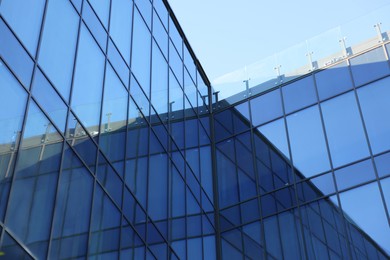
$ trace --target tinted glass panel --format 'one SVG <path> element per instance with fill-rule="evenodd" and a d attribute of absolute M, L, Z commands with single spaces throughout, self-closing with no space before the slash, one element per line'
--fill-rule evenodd
<path fill-rule="evenodd" d="M 378 48 L 373 50 L 356 57 L 350 60 L 353 77 L 356 85 L 358 86 L 386 75 L 390 72 L 388 63 L 385 57 L 385 54 L 383 48 Z"/>
<path fill-rule="evenodd" d="M 72 6 L 69 1 L 50 1 L 48 7 L 45 19 L 45 24 L 42 39 L 39 57 L 39 63 L 46 74 L 63 97 L 68 101 L 72 75 L 77 37 L 79 17 Z M 64 46 L 68 46 L 65 49 Z"/>
<path fill-rule="evenodd" d="M 376 182 L 371 184 L 363 186 L 341 194 L 340 195 L 343 211 L 356 225 L 370 236 L 383 248 L 388 251 L 390 250 L 390 246 L 388 242 L 388 237 L 390 237 L 390 230 L 387 218 L 384 209 L 377 183 Z M 371 222 L 375 219 L 375 225 Z"/>
<path fill-rule="evenodd" d="M 317 100 L 316 93 L 314 85 L 313 77 L 307 77 L 287 85 L 282 88 L 283 95 L 285 108 L 285 113 L 289 113 L 308 105 L 315 103 Z"/>
<path fill-rule="evenodd" d="M 361 162 L 336 171 L 335 170 L 335 175 L 337 183 L 338 189 L 341 190 L 345 189 L 358 184 L 363 183 L 370 180 L 375 179 L 375 174 L 371 159 Z"/>
<path fill-rule="evenodd" d="M 281 100 L 280 90 L 279 89 L 266 94 L 265 94 L 250 101 L 251 102 L 252 118 L 253 125 L 258 125 L 279 117 L 283 114 L 283 110 Z"/>
<path fill-rule="evenodd" d="M 45 4 L 44 0 L 35 1 L 11 0 L 5 0 L 1 2 L 0 11 L 1 14 L 10 25 L 24 44 L 30 53 L 35 57 L 36 48 L 40 30 L 41 28 L 41 22 Z"/>
<path fill-rule="evenodd" d="M 320 100 L 328 98 L 332 96 L 343 92 L 352 88 L 352 81 L 350 75 L 349 69 L 346 63 L 344 62 L 342 63 L 324 70 L 320 72 L 315 74 L 316 81 L 318 93 Z"/>
<path fill-rule="evenodd" d="M 32 74 L 33 67 L 33 63 L 31 59 L 26 52 L 19 43 L 15 37 L 0 18 L 0 34 L 2 38 L 2 41 L 0 45 L 0 54 L 5 60 L 10 67 L 16 74 L 18 78 L 26 88 L 29 88 L 30 83 Z"/>
<path fill-rule="evenodd" d="M 108 24 L 110 5 L 110 1 L 108 0 L 89 0 L 89 1 L 92 6 L 94 10 L 97 14 L 100 20 L 106 28 L 108 28 Z"/>
<path fill-rule="evenodd" d="M 28 246 L 37 257 L 41 258 L 45 258 L 50 234 L 52 217 L 57 184 L 58 172 L 60 164 L 63 140 L 53 128 L 47 119 L 35 104 L 31 100 L 20 152 L 18 161 L 15 172 L 15 177 L 8 207 L 8 212 L 6 222 L 9 229 L 24 243 Z"/>
<path fill-rule="evenodd" d="M 72 98 L 72 107 L 83 123 L 90 131 L 97 131 L 99 122 L 103 80 L 104 70 L 104 57 L 93 38 L 86 28 L 82 25 L 78 51 L 76 68 Z"/>
<path fill-rule="evenodd" d="M 155 43 L 153 43 L 153 47 L 152 74 L 152 88 L 151 99 L 153 106 L 157 112 L 161 115 L 164 121 L 167 117 L 162 115 L 163 113 L 167 113 L 168 105 L 168 65 L 164 57 Z"/>
<path fill-rule="evenodd" d="M 363 88 L 358 89 L 358 94 L 364 119 L 369 137 L 370 143 L 374 154 L 390 149 L 390 138 L 388 137 L 390 130 L 390 120 L 385 119 L 390 115 L 390 105 L 389 101 L 390 97 L 390 79 L 389 77 L 379 81 L 375 82 Z"/>
<path fill-rule="evenodd" d="M 130 58 L 130 47 L 131 37 L 132 15 L 132 2 L 128 0 L 117 0 L 112 2 L 111 13 L 110 34 L 122 55 L 125 61 L 129 64 Z"/>
<path fill-rule="evenodd" d="M 53 88 L 38 68 L 34 77 L 33 90 L 32 88 L 33 95 L 49 116 L 60 130 L 64 133 L 65 131 L 65 126 L 67 111 L 67 107 L 63 101 L 58 95 L 56 91 Z"/>
<path fill-rule="evenodd" d="M 150 96 L 150 68 L 151 46 L 151 36 L 149 31 L 141 16 L 137 10 L 134 10 L 134 29 L 133 38 L 132 57 L 132 61 L 131 65 L 132 71 L 149 99 Z"/>
<path fill-rule="evenodd" d="M 322 125 L 319 111 L 317 106 L 315 106 L 293 114 L 287 117 L 287 124 L 289 132 L 291 149 L 294 166 L 306 177 L 329 170 L 330 166 Z"/>
<path fill-rule="evenodd" d="M 164 27 L 161 22 L 156 13 L 156 11 L 154 11 L 153 24 L 153 35 L 162 52 L 167 59 L 168 57 L 168 35 Z"/>
<path fill-rule="evenodd" d="M 323 113 L 326 131 L 328 138 L 329 146 L 334 167 L 340 166 L 363 157 L 368 156 L 369 153 L 367 143 L 365 136 L 354 93 L 350 92 L 341 96 L 325 102 L 321 104 Z"/>
<path fill-rule="evenodd" d="M 66 148 L 64 158 L 64 164 L 62 173 L 60 179 L 60 184 L 58 190 L 55 213 L 53 221 L 53 239 L 50 253 L 50 257 L 54 259 L 68 258 L 85 257 L 87 248 L 88 234 L 90 223 L 90 217 L 92 198 L 93 180 L 87 169 L 83 167 L 80 161 L 68 146 Z"/>
<path fill-rule="evenodd" d="M 286 131 L 284 119 L 280 119 L 270 123 L 256 129 L 260 132 L 261 136 L 264 136 L 272 145 L 274 147 L 287 157 L 289 158 L 288 144 L 287 141 Z"/>
<path fill-rule="evenodd" d="M 390 163 L 389 165 L 390 159 L 390 153 L 388 153 L 375 157 L 375 161 L 376 167 L 378 174 L 380 177 L 385 176 L 390 174 Z"/>

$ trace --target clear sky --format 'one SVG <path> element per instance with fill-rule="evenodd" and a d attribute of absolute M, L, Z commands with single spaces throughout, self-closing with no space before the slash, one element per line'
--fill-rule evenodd
<path fill-rule="evenodd" d="M 389 0 L 327 0 L 323 1 L 301 0 L 288 0 L 274 1 L 252 0 L 168 0 L 178 19 L 192 47 L 211 81 L 220 76 L 255 62 L 335 27 L 346 23 L 369 12 L 389 4 Z"/>

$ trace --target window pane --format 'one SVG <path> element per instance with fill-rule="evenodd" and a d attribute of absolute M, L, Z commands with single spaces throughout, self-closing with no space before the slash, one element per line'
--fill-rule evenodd
<path fill-rule="evenodd" d="M 390 251 L 389 239 L 390 235 L 390 230 L 387 218 L 384 209 L 379 191 L 377 182 L 360 187 L 344 193 L 339 194 L 343 211 L 353 222 L 359 228 L 370 236 L 377 243 L 386 250 Z M 376 224 L 372 224 L 374 220 Z"/>
<path fill-rule="evenodd" d="M 287 122 L 290 139 L 291 149 L 294 166 L 306 177 L 309 177 L 319 173 L 324 172 L 330 169 L 330 165 L 324 136 L 320 115 L 317 105 L 291 115 L 287 117 Z"/>
<path fill-rule="evenodd" d="M 32 74 L 33 67 L 33 63 L 31 59 L 27 53 L 17 40 L 15 37 L 5 24 L 1 18 L 0 20 L 0 31 L 1 39 L 0 50 L 0 54 L 5 61 L 16 74 L 18 78 L 26 88 L 29 88 L 30 83 Z"/>
<path fill-rule="evenodd" d="M 173 41 L 169 41 L 169 64 L 177 79 L 181 86 L 183 85 L 183 63 L 172 42 Z"/>
<path fill-rule="evenodd" d="M 134 1 L 140 12 L 142 16 L 147 24 L 149 28 L 151 28 L 151 24 L 152 8 L 150 1 L 142 0 L 134 0 Z"/>
<path fill-rule="evenodd" d="M 78 29 L 79 17 L 72 6 L 69 1 L 50 1 L 48 7 L 45 19 L 45 23 L 40 50 L 39 59 L 39 63 L 42 67 L 45 73 L 53 83 L 63 97 L 68 101 L 71 83 L 75 52 Z"/>
<path fill-rule="evenodd" d="M 167 158 L 165 154 L 158 154 L 150 157 L 149 166 L 149 181 L 148 212 L 153 220 L 159 220 L 167 218 L 167 205 L 168 203 L 167 198 L 168 186 L 167 162 Z"/>
<path fill-rule="evenodd" d="M 363 115 L 372 149 L 374 154 L 390 149 L 390 140 L 389 136 L 390 130 L 390 120 L 386 120 L 390 114 L 390 105 L 389 101 L 390 97 L 390 77 L 380 80 L 362 88 L 358 89 L 358 93 Z"/>
<path fill-rule="evenodd" d="M 108 0 L 89 0 L 89 2 L 92 6 L 94 10 L 97 14 L 100 20 L 107 29 L 108 27 L 109 11 L 110 5 L 110 1 Z M 117 2 L 116 0 L 115 2 Z"/>
<path fill-rule="evenodd" d="M 280 90 L 279 89 L 263 95 L 252 100 L 251 99 L 252 121 L 254 126 L 261 124 L 276 118 L 282 116 L 283 110 L 281 100 Z"/>
<path fill-rule="evenodd" d="M 10 185 L 12 179 L 13 167 L 16 158 L 16 154 L 20 137 L 22 125 L 27 99 L 27 94 L 10 72 L 6 69 L 5 65 L 0 62 L 0 125 L 2 126 L 0 129 L 0 220 L 3 221 L 6 207 Z"/>
<path fill-rule="evenodd" d="M 386 75 L 390 72 L 388 63 L 385 56 L 384 51 L 382 47 L 381 47 L 365 53 L 350 60 L 352 72 L 355 81 L 355 85 L 358 86 Z"/>
<path fill-rule="evenodd" d="M 65 131 L 65 126 L 67 111 L 67 107 L 63 101 L 58 95 L 42 73 L 38 68 L 34 77 L 33 90 L 32 88 L 33 95 L 49 116 L 60 130 L 64 133 Z"/>
<path fill-rule="evenodd" d="M 283 117 L 282 119 L 280 119 L 265 125 L 258 128 L 257 129 L 273 146 L 288 158 L 290 158 L 288 148 L 287 138 L 286 134 L 286 130 L 285 125 Z"/>
<path fill-rule="evenodd" d="M 130 58 L 131 31 L 132 21 L 132 2 L 128 0 L 117 0 L 112 2 L 111 13 L 110 34 L 126 62 L 129 64 Z"/>
<path fill-rule="evenodd" d="M 24 114 L 25 108 L 25 104 L 27 100 L 27 94 L 10 72 L 8 70 L 3 63 L 0 62 L 0 125 L 2 126 L 0 129 L 0 144 L 3 145 L 8 144 L 8 148 L 4 147 L 5 151 L 11 149 L 12 145 L 15 145 L 22 126 L 22 122 Z"/>
<path fill-rule="evenodd" d="M 369 155 L 368 148 L 356 102 L 355 96 L 353 92 L 350 92 L 341 96 L 325 102 L 321 104 L 323 113 L 326 131 L 328 138 L 329 146 L 334 167 L 337 167 L 362 158 Z"/>
<path fill-rule="evenodd" d="M 60 165 L 63 140 L 58 134 L 44 115 L 39 109 L 33 101 L 31 101 L 22 142 L 19 154 L 18 162 L 15 168 L 15 177 L 12 191 L 10 195 L 6 223 L 8 227 L 21 241 L 27 245 L 38 258 L 46 258 L 46 254 L 51 228 L 51 223 L 57 184 L 58 173 Z"/>
<path fill-rule="evenodd" d="M 335 170 L 335 175 L 337 183 L 338 189 L 341 190 L 351 187 L 355 185 L 363 183 L 370 180 L 375 179 L 375 174 L 371 159 L 361 162 L 336 171 Z"/>
<path fill-rule="evenodd" d="M 168 105 L 168 65 L 164 57 L 155 43 L 153 43 L 153 48 L 152 71 L 152 90 L 151 99 L 153 106 L 157 112 L 162 116 L 162 114 L 167 113 Z M 163 120 L 166 120 L 166 115 L 164 115 Z"/>
<path fill-rule="evenodd" d="M 104 91 L 103 108 L 101 117 L 101 126 L 99 143 L 102 150 L 111 162 L 112 163 L 118 162 L 113 166 L 116 166 L 118 172 L 122 175 L 121 168 L 125 155 L 125 138 L 126 134 L 128 93 L 114 72 L 111 66 L 107 64 Z"/>
<path fill-rule="evenodd" d="M 318 93 L 320 100 L 325 99 L 343 92 L 352 88 L 352 82 L 347 64 L 344 62 L 342 63 L 324 70 L 320 72 L 315 74 L 315 78 L 316 80 Z"/>
<path fill-rule="evenodd" d="M 301 108 L 314 103 L 317 101 L 316 92 L 314 86 L 314 79 L 310 76 L 287 85 L 282 88 L 283 98 L 284 98 L 285 112 L 286 114 L 294 111 Z"/>
<path fill-rule="evenodd" d="M 150 96 L 150 68 L 151 46 L 151 36 L 149 31 L 146 25 L 142 19 L 138 11 L 134 9 L 134 30 L 133 35 L 132 58 L 131 67 L 132 71 L 149 99 Z"/>
<path fill-rule="evenodd" d="M 90 224 L 90 216 L 92 200 L 93 183 L 93 179 L 88 170 L 84 168 L 78 158 L 69 147 L 66 147 L 64 157 L 64 165 L 60 180 L 56 204 L 55 214 L 53 220 L 53 239 L 50 254 L 50 258 L 57 259 L 81 257 L 86 255 L 89 228 Z"/>
<path fill-rule="evenodd" d="M 375 161 L 376 167 L 379 177 L 385 176 L 390 174 L 390 153 L 388 153 L 375 157 Z"/>
<path fill-rule="evenodd" d="M 98 131 L 98 126 L 99 122 L 102 91 L 102 84 L 104 72 L 104 56 L 88 31 L 85 26 L 82 25 L 78 51 L 76 68 L 72 98 L 72 107 L 84 125 L 90 131 Z"/>
<path fill-rule="evenodd" d="M 90 5 L 86 3 L 83 6 L 83 20 L 100 46 L 101 48 L 104 52 L 106 51 L 107 41 L 107 34 L 102 25 L 99 21 L 98 18 L 93 11 Z"/>
<path fill-rule="evenodd" d="M 153 35 L 162 52 L 167 59 L 168 57 L 168 35 L 163 25 L 158 17 L 156 13 L 156 11 L 154 11 L 153 24 Z"/>
<path fill-rule="evenodd" d="M 44 10 L 45 2 L 44 0 L 28 0 L 30 1 L 22 0 L 2 0 L 0 8 L 0 13 L 10 25 L 14 31 L 24 44 L 29 52 L 34 56 L 36 51 L 37 43 L 41 27 L 42 15 Z"/>
<path fill-rule="evenodd" d="M 389 212 L 390 214 L 390 208 L 389 210 L 390 202 L 390 178 L 386 178 L 386 179 L 381 180 L 381 183 L 385 200 L 386 205 Z"/>

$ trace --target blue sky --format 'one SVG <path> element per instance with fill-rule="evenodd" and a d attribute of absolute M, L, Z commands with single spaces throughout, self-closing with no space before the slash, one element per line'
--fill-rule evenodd
<path fill-rule="evenodd" d="M 344 24 L 378 8 L 388 5 L 388 0 L 334 0 L 318 1 L 300 0 L 290 1 L 232 0 L 168 0 L 178 19 L 192 47 L 211 81 L 220 76 L 255 62 L 335 27 Z"/>

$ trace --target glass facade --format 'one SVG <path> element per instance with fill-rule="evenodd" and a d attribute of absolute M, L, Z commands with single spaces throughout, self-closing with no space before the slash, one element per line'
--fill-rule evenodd
<path fill-rule="evenodd" d="M 209 82 L 166 0 L 59 0 L 21 1 L 1 0 L 0 8 L 0 259 L 327 259 L 388 259 L 390 254 L 390 126 L 389 122 L 390 74 L 388 46 L 381 42 L 376 47 L 327 67 L 232 104 L 216 99 Z M 212 112 L 211 107 L 221 107 Z"/>
<path fill-rule="evenodd" d="M 222 257 L 228 259 L 233 255 L 237 258 L 256 259 L 390 259 L 390 220 L 388 182 L 390 171 L 389 145 L 390 135 L 389 115 L 390 75 L 388 56 L 388 46 L 380 43 L 376 48 L 348 58 L 323 70 L 312 72 L 286 84 L 282 84 L 256 96 L 231 104 L 224 100 L 214 106 L 219 108 L 212 115 L 215 127 L 216 171 L 218 182 L 218 216 L 220 225 Z"/>

